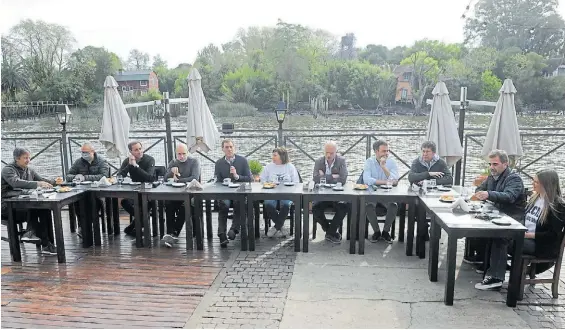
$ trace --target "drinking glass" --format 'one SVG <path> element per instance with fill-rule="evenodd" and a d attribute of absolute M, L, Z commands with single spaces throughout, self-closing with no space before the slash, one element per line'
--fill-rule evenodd
<path fill-rule="evenodd" d="M 436 179 L 430 179 L 429 182 L 429 186 L 432 188 L 430 189 L 435 189 L 436 187 Z"/>
<path fill-rule="evenodd" d="M 75 177 L 76 178 L 73 178 L 72 182 L 76 185 L 74 186 L 80 185 L 78 184 L 82 181 L 81 180 Z"/>
<path fill-rule="evenodd" d="M 164 180 L 164 176 L 158 176 L 158 180 L 159 184 L 163 184 Z"/>
<path fill-rule="evenodd" d="M 121 187 L 124 179 L 122 175 L 118 175 L 117 178 L 118 186 Z"/>
<path fill-rule="evenodd" d="M 393 181 L 391 179 L 387 179 L 386 181 L 386 185 L 387 189 L 391 189 L 393 186 Z"/>
<path fill-rule="evenodd" d="M 460 194 L 462 198 L 466 201 L 468 201 L 468 197 L 469 193 L 467 188 L 466 187 L 462 187 L 461 190 Z"/>
<path fill-rule="evenodd" d="M 324 189 L 326 184 L 326 180 L 325 175 L 324 177 L 320 177 L 320 189 Z"/>

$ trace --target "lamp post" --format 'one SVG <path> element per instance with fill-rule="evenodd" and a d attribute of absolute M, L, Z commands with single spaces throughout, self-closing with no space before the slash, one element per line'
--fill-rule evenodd
<path fill-rule="evenodd" d="M 66 104 L 61 104 L 57 106 L 57 117 L 59 122 L 62 126 L 62 135 L 63 169 L 63 178 L 68 171 L 68 162 L 67 141 L 67 137 L 66 124 L 70 121 L 71 112 Z"/>
<path fill-rule="evenodd" d="M 285 119 L 286 114 L 287 110 L 285 106 L 284 102 L 280 102 L 278 107 L 275 111 L 277 122 L 279 123 L 278 132 L 278 137 L 279 145 L 283 145 L 284 146 L 285 144 L 283 140 L 283 129 L 282 125 Z"/>
<path fill-rule="evenodd" d="M 173 143 L 172 139 L 171 124 L 170 112 L 169 101 L 169 92 L 163 92 L 163 99 L 164 109 L 165 113 L 164 113 L 166 128 L 166 136 L 167 142 L 166 140 L 167 150 L 167 157 L 169 163 L 174 157 L 173 149 L 172 145 Z"/>

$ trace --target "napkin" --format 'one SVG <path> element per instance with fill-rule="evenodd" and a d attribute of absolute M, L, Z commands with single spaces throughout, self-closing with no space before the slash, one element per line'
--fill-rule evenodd
<path fill-rule="evenodd" d="M 199 182 L 195 179 L 193 179 L 188 185 L 188 189 L 201 190 L 203 189 L 203 187 L 200 182 Z"/>
<path fill-rule="evenodd" d="M 449 207 L 453 210 L 460 210 L 467 213 L 470 211 L 470 208 L 468 204 L 466 203 L 464 199 L 460 197 L 452 203 L 453 204 Z"/>
<path fill-rule="evenodd" d="M 109 180 L 109 179 L 104 176 L 99 180 L 99 184 L 102 186 L 110 186 L 111 184 Z"/>

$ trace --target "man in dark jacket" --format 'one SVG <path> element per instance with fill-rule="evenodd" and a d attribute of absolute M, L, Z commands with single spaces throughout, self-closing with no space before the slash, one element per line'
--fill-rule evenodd
<path fill-rule="evenodd" d="M 132 182 L 153 182 L 154 178 L 155 164 L 154 158 L 148 155 L 144 154 L 141 142 L 137 141 L 133 141 L 128 144 L 128 148 L 131 155 L 124 160 L 117 174 L 124 177 L 129 174 Z M 133 200 L 127 199 L 123 199 L 121 205 L 133 218 L 134 211 L 133 204 Z M 135 236 L 135 222 L 132 217 L 132 222 L 124 230 L 125 233 L 132 236 Z"/>
<path fill-rule="evenodd" d="M 23 194 L 28 194 L 33 190 L 39 187 L 46 189 L 52 188 L 54 181 L 43 178 L 28 166 L 31 159 L 31 154 L 28 149 L 21 147 L 16 147 L 13 152 L 14 162 L 8 164 L 2 169 L 1 178 L 2 217 L 4 217 L 8 211 L 3 199 L 17 196 Z M 46 255 L 57 255 L 56 248 L 49 238 L 48 232 L 49 224 L 52 220 L 51 211 L 44 209 L 33 209 L 26 211 L 17 211 L 15 219 L 17 221 L 30 215 L 27 224 L 27 229 L 21 238 L 21 242 L 41 243 L 42 247 L 42 253 Z"/>
<path fill-rule="evenodd" d="M 339 201 L 322 201 L 313 203 L 312 210 L 314 221 L 318 221 L 326 233 L 325 239 L 338 245 L 341 241 L 341 236 L 338 232 L 338 228 L 340 228 L 343 221 L 349 211 L 349 204 Z M 327 184 L 333 184 L 338 183 L 345 184 L 347 180 L 348 172 L 345 158 L 337 154 L 337 144 L 331 140 L 324 145 L 324 156 L 316 160 L 313 172 L 313 181 L 318 184 L 320 183 L 320 178 L 325 178 Z M 325 209 L 331 209 L 336 212 L 330 224 L 327 220 L 325 214 Z"/>
<path fill-rule="evenodd" d="M 490 174 L 486 180 L 477 188 L 474 197 L 479 200 L 492 202 L 496 208 L 518 221 L 521 221 L 525 210 L 526 202 L 526 196 L 523 182 L 520 176 L 509 168 L 508 156 L 506 152 L 502 150 L 493 150 L 488 154 L 490 170 Z M 471 263 L 483 263 L 484 257 L 485 247 L 488 241 L 484 239 L 471 238 L 469 245 L 471 254 L 465 257 L 464 261 Z"/>
<path fill-rule="evenodd" d="M 177 144 L 176 151 L 176 159 L 171 161 L 168 165 L 167 171 L 165 179 L 173 178 L 176 183 L 177 182 L 189 184 L 193 180 L 200 180 L 200 167 L 199 160 L 188 155 L 188 148 L 186 144 Z M 166 235 L 163 236 L 162 241 L 166 247 L 172 248 L 176 242 L 185 222 L 185 209 L 183 201 L 165 201 L 166 217 Z M 198 213 L 194 207 L 191 210 L 193 223 L 200 220 L 196 218 Z"/>
<path fill-rule="evenodd" d="M 81 145 L 81 158 L 75 161 L 67 174 L 66 181 L 70 182 L 76 179 L 81 182 L 84 181 L 99 181 L 102 177 L 109 176 L 109 166 L 105 159 L 98 155 L 92 145 L 88 142 Z M 74 204 L 76 214 L 79 219 L 83 216 L 82 211 L 79 206 L 78 202 Z M 102 205 L 101 201 L 97 199 L 96 204 L 97 209 L 101 209 Z M 80 225 L 81 221 L 79 221 L 79 227 L 76 234 L 81 238 L 81 229 Z"/>
<path fill-rule="evenodd" d="M 436 152 L 436 144 L 432 141 L 425 141 L 421 147 L 422 155 L 413 161 L 409 172 L 408 179 L 411 184 L 415 183 L 420 185 L 423 180 L 435 179 L 438 185 L 453 185 L 453 178 L 446 162 L 442 159 L 439 156 Z"/>
<path fill-rule="evenodd" d="M 222 140 L 222 149 L 225 156 L 217 160 L 215 164 L 215 175 L 217 182 L 222 183 L 226 178 L 230 178 L 232 182 L 252 182 L 252 176 L 248 162 L 246 158 L 235 154 L 235 147 L 233 141 L 229 139 Z M 219 207 L 218 222 L 218 236 L 220 240 L 221 247 L 227 247 L 228 239 L 234 240 L 241 226 L 241 208 L 243 206 L 234 201 L 234 212 L 232 224 L 230 229 L 226 236 L 227 224 L 227 220 L 229 208 L 233 201 L 229 200 L 221 200 L 217 202 Z"/>

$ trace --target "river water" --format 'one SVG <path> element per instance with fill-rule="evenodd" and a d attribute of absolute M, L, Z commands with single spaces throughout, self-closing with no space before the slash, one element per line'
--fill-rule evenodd
<path fill-rule="evenodd" d="M 366 155 L 367 136 L 369 135 L 389 141 L 391 151 L 395 154 L 401 174 L 409 170 L 403 163 L 409 164 L 418 154 L 420 145 L 424 140 L 428 117 L 400 116 L 359 116 L 319 118 L 315 119 L 309 116 L 288 116 L 284 124 L 284 134 L 292 161 L 300 171 L 303 178 L 310 178 L 312 174 L 313 162 L 310 157 L 315 158 L 322 156 L 322 146 L 326 140 L 335 140 L 338 144 L 340 152 L 345 153 L 350 174 L 349 181 L 355 181 L 361 173 Z M 274 115 L 261 114 L 253 117 L 231 118 L 216 118 L 216 124 L 233 123 L 236 129 L 255 130 L 268 130 L 259 132 L 255 131 L 240 132 L 229 135 L 233 139 L 240 154 L 247 155 L 259 146 L 264 145 L 249 155 L 248 159 L 255 159 L 265 163 L 269 162 L 271 152 L 275 145 L 278 125 Z M 555 134 L 565 134 L 565 116 L 542 115 L 517 117 L 522 133 L 547 135 L 523 136 L 524 156 L 521 160 L 521 166 L 528 164 L 565 141 L 564 136 L 555 136 Z M 19 132 L 42 131 L 51 132 L 52 137 L 60 136 L 61 127 L 54 116 L 35 120 L 8 121 L 2 124 L 2 160 L 6 162 L 11 161 L 11 151 L 15 145 L 25 145 L 36 154 L 55 140 L 44 134 L 28 140 L 21 139 L 32 135 L 14 133 Z M 100 154 L 105 155 L 104 149 L 96 140 L 101 127 L 99 113 L 83 114 L 73 117 L 67 127 L 70 139 L 70 156 L 74 161 L 79 155 L 79 145 L 86 141 L 92 141 Z M 55 143 L 34 159 L 32 164 L 38 171 L 47 176 L 61 175 L 60 143 Z M 524 172 L 532 175 L 541 168 L 553 168 L 558 171 L 562 180 L 562 186 L 565 186 L 565 145 L 529 166 Z M 146 148 L 155 144 L 148 152 L 156 159 L 157 165 L 165 165 L 165 145 L 160 139 L 165 136 L 165 132 L 151 133 L 131 133 L 131 137 L 141 140 Z M 469 140 L 466 170 L 466 184 L 470 184 L 475 176 L 479 174 L 486 164 L 480 157 L 481 146 Z M 488 114 L 468 114 L 465 121 L 466 133 L 481 135 L 474 138 L 482 143 L 492 115 Z M 132 123 L 131 130 L 165 130 L 165 123 L 157 120 L 139 120 Z M 172 118 L 172 128 L 179 131 L 172 135 L 180 140 L 184 139 L 183 131 L 186 127 L 186 117 Z M 205 181 L 213 175 L 213 163 L 202 156 L 197 155 L 202 165 L 202 176 Z M 219 142 L 207 156 L 215 160 L 221 156 Z M 528 130 L 533 127 L 545 127 L 550 129 L 540 131 Z M 118 159 L 111 159 L 110 163 L 118 167 Z M 530 185 L 530 179 L 523 174 L 525 184 Z M 92 133 L 75 133 L 78 131 L 88 131 Z M 5 137 L 17 137 L 16 141 Z M 408 129 L 414 131 L 399 131 Z"/>

